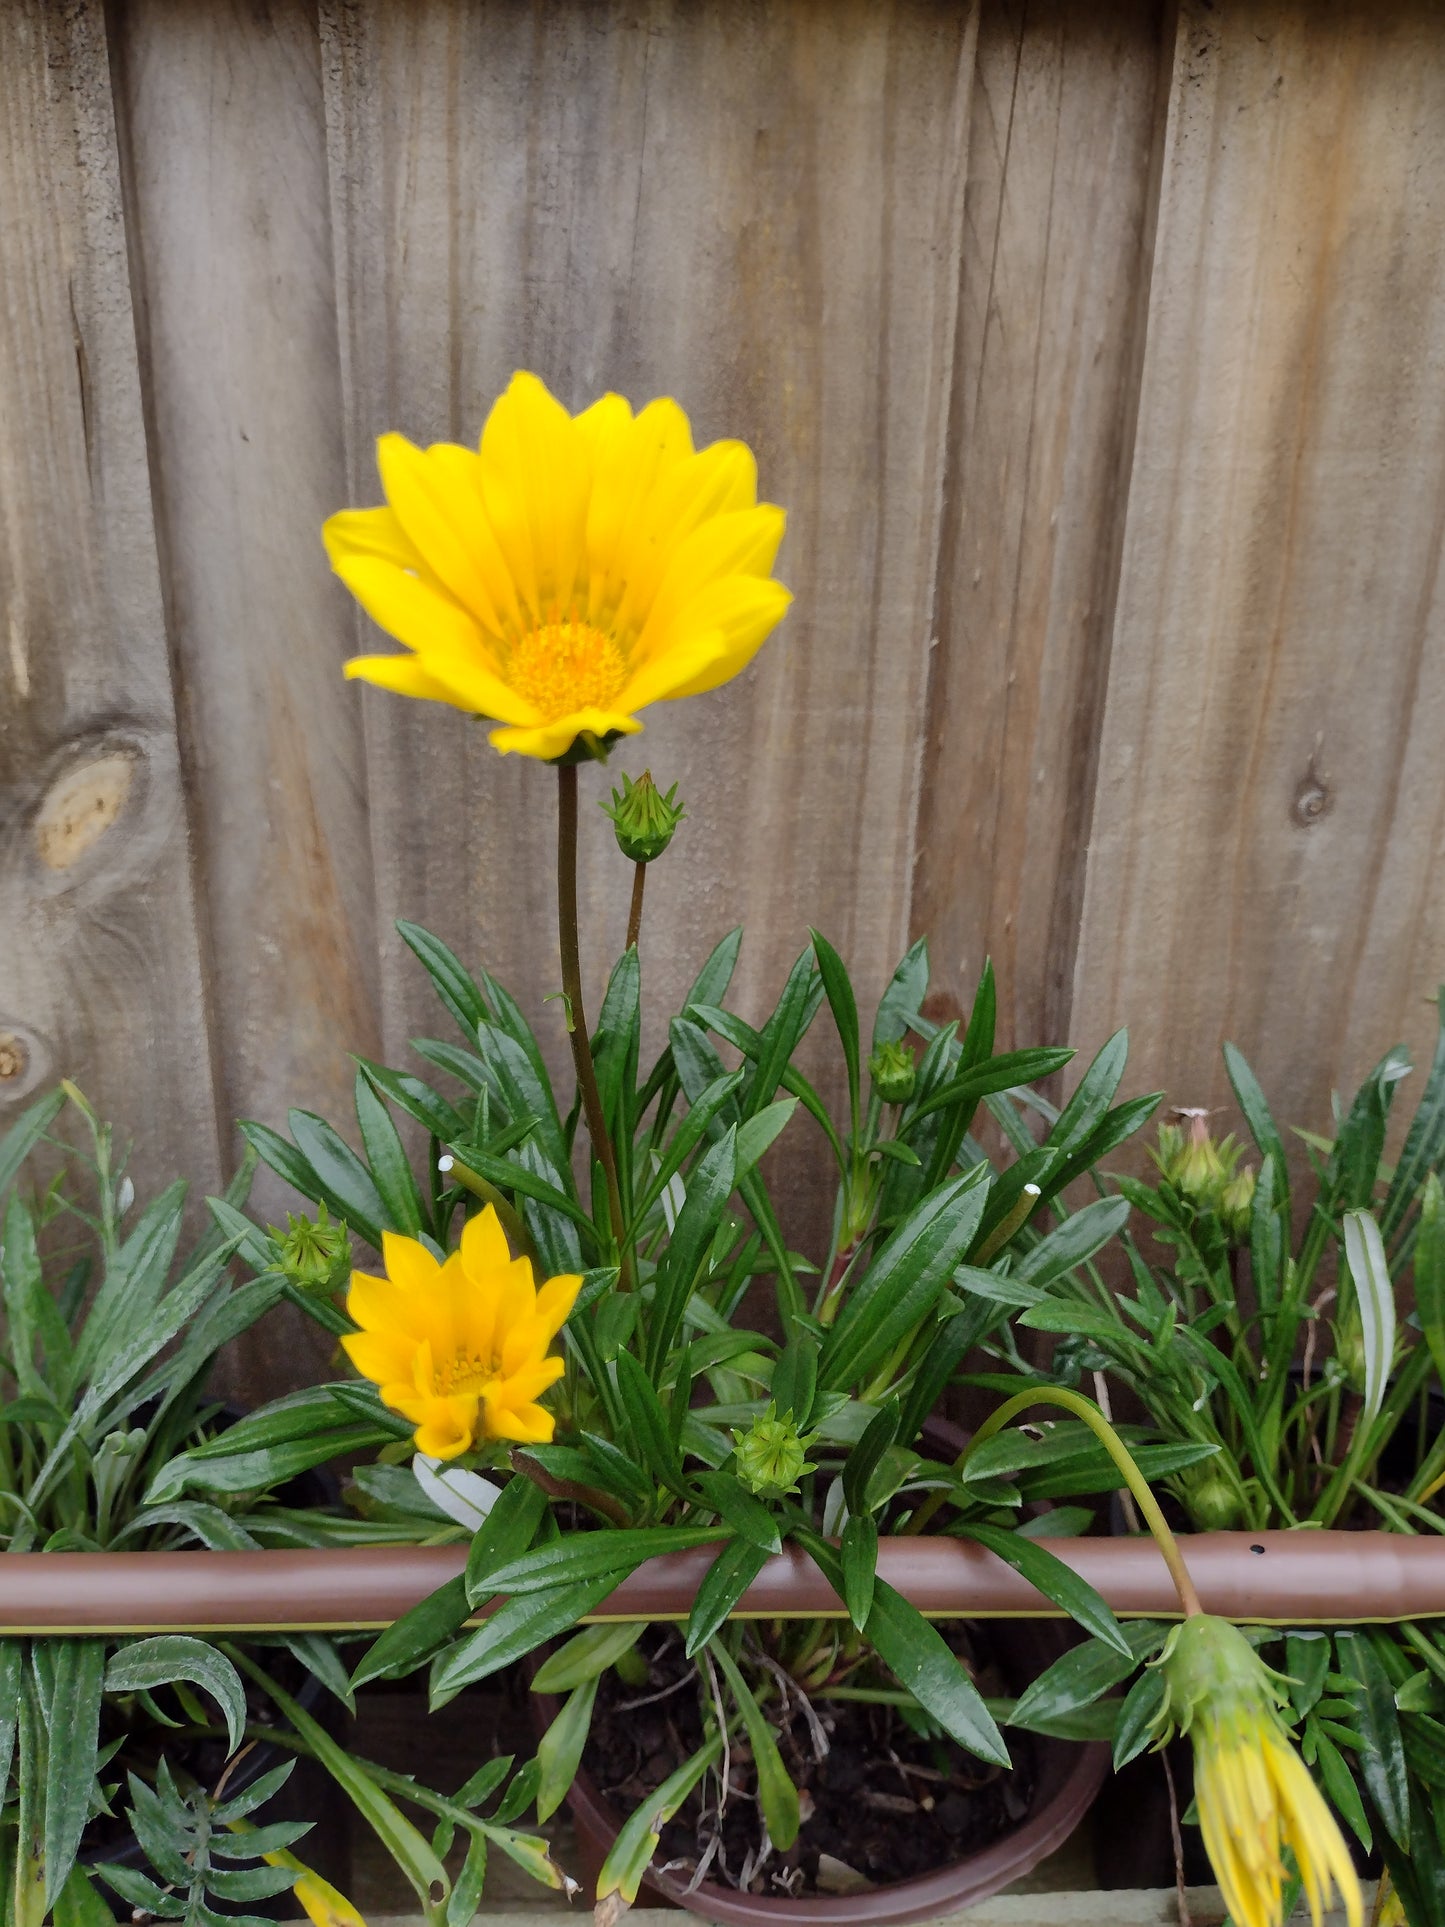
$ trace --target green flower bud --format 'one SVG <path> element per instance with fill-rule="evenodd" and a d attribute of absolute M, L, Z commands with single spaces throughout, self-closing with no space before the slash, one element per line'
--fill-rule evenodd
<path fill-rule="evenodd" d="M 621 791 L 612 791 L 612 803 L 598 805 L 614 822 L 618 846 L 624 857 L 633 862 L 650 863 L 664 852 L 685 815 L 683 807 L 675 801 L 677 785 L 673 784 L 665 796 L 658 791 L 648 770 L 634 783 L 624 772 Z"/>
<path fill-rule="evenodd" d="M 1237 1488 L 1214 1464 L 1207 1462 L 1196 1471 L 1181 1479 L 1180 1496 L 1193 1528 L 1204 1531 L 1236 1529 L 1240 1524 L 1242 1515 L 1241 1497 Z"/>
<path fill-rule="evenodd" d="M 1253 1167 L 1245 1167 L 1236 1171 L 1226 1184 L 1219 1198 L 1218 1213 L 1227 1235 L 1236 1242 L 1245 1242 L 1249 1236 L 1256 1179 Z"/>
<path fill-rule="evenodd" d="M 1189 1122 L 1187 1132 L 1176 1126 L 1161 1126 L 1155 1159 L 1164 1177 L 1196 1210 L 1222 1212 L 1225 1190 L 1233 1183 L 1242 1148 L 1232 1135 L 1219 1142 L 1212 1138 L 1207 1127 L 1208 1112 L 1197 1108 L 1179 1111 L 1178 1115 Z M 1252 1197 L 1253 1177 L 1249 1179 Z M 1247 1228 L 1247 1198 L 1245 1224 Z"/>
<path fill-rule="evenodd" d="M 756 1496 L 770 1498 L 795 1490 L 801 1477 L 818 1469 L 806 1461 L 806 1453 L 818 1436 L 817 1432 L 801 1435 L 791 1415 L 781 1419 L 777 1417 L 775 1403 L 770 1403 L 766 1412 L 755 1419 L 747 1432 L 733 1432 L 736 1449 L 736 1469 L 741 1483 Z"/>
<path fill-rule="evenodd" d="M 335 1289 L 343 1282 L 350 1269 L 351 1257 L 349 1238 L 346 1225 L 329 1221 L 326 1205 L 321 1204 L 316 1219 L 288 1214 L 286 1234 L 273 1227 L 268 1227 L 279 1248 L 277 1267 L 293 1285 L 304 1291 L 323 1292 Z"/>
<path fill-rule="evenodd" d="M 869 1056 L 868 1069 L 879 1098 L 886 1103 L 903 1104 L 913 1096 L 916 1080 L 916 1064 L 912 1053 L 904 1043 L 897 1041 L 883 1043 Z"/>
<path fill-rule="evenodd" d="M 1364 1335 L 1357 1307 L 1348 1306 L 1334 1326 L 1335 1346 L 1335 1357 L 1349 1391 L 1362 1396 L 1366 1386 L 1366 1359 Z"/>

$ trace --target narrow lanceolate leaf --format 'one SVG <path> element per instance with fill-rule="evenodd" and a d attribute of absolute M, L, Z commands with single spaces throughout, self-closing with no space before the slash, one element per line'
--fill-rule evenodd
<path fill-rule="evenodd" d="M 53 1659 L 53 1690 L 50 1697 L 44 1831 L 46 1904 L 51 1905 L 71 1873 L 90 1809 L 91 1791 L 97 1767 L 100 1713 L 105 1669 L 105 1643 L 100 1639 L 71 1639 L 57 1641 Z"/>
<path fill-rule="evenodd" d="M 1445 1197 L 1438 1174 L 1431 1172 L 1426 1181 L 1422 1197 L 1419 1230 L 1414 1253 L 1414 1277 L 1416 1306 L 1422 1330 L 1441 1382 L 1445 1384 Z"/>
<path fill-rule="evenodd" d="M 972 1522 L 963 1529 L 963 1533 L 989 1549 L 1013 1567 L 1039 1591 L 1070 1615 L 1083 1629 L 1132 1661 L 1134 1654 L 1116 1618 L 1100 1594 L 1066 1564 L 1042 1546 L 1020 1536 L 1011 1530 Z"/>
<path fill-rule="evenodd" d="M 1336 1649 L 1341 1667 L 1355 1681 L 1353 1726 L 1363 1743 L 1357 1757 L 1358 1770 L 1389 1834 L 1404 1849 L 1410 1846 L 1409 1791 L 1403 1741 L 1390 1680 L 1366 1636 L 1352 1632 L 1336 1635 Z"/>
<path fill-rule="evenodd" d="M 849 1516 L 843 1531 L 840 1548 L 845 1604 L 854 1627 L 861 1632 L 869 1622 L 875 1592 L 878 1551 L 878 1527 L 871 1513 L 854 1513 Z"/>
<path fill-rule="evenodd" d="M 1020 1697 L 1010 1723 L 1023 1727 L 1059 1719 L 1092 1703 L 1127 1676 L 1142 1661 L 1151 1657 L 1162 1646 L 1167 1628 L 1151 1621 L 1126 1623 L 1121 1629 L 1130 1651 L 1126 1655 L 1097 1638 L 1066 1652 L 1032 1683 Z"/>
<path fill-rule="evenodd" d="M 0 1201 L 18 1173 L 25 1159 L 40 1140 L 66 1102 L 64 1090 L 55 1089 L 19 1115 L 0 1139 Z"/>
<path fill-rule="evenodd" d="M 1419 1106 L 1413 1118 L 1382 1210 L 1381 1231 L 1387 1241 L 1391 1240 L 1404 1221 L 1427 1173 L 1437 1170 L 1445 1158 L 1445 985 L 1436 996 L 1441 1018 L 1434 1057 Z"/>
<path fill-rule="evenodd" d="M 433 1711 L 447 1703 L 466 1686 L 489 1676 L 563 1633 L 570 1631 L 622 1582 L 626 1569 L 605 1572 L 588 1580 L 560 1586 L 549 1592 L 529 1593 L 508 1599 L 478 1630 L 439 1657 L 431 1666 L 430 1703 Z"/>
<path fill-rule="evenodd" d="M 696 1655 L 723 1623 L 760 1572 L 770 1554 L 745 1539 L 735 1538 L 727 1543 L 712 1564 L 698 1589 L 688 1621 L 685 1650 L 689 1658 Z"/>
<path fill-rule="evenodd" d="M 645 1627 L 640 1623 L 619 1622 L 589 1626 L 575 1634 L 546 1658 L 533 1677 L 532 1690 L 541 1693 L 556 1693 L 569 1691 L 600 1674 L 635 1646 Z"/>
<path fill-rule="evenodd" d="M 809 932 L 844 1055 L 852 1114 L 856 1118 L 859 1111 L 860 1085 L 860 1033 L 856 1001 L 847 969 L 835 949 L 815 929 Z"/>
<path fill-rule="evenodd" d="M 540 1767 L 536 1797 L 538 1823 L 545 1823 L 560 1805 L 574 1779 L 590 1729 L 599 1679 L 594 1675 L 577 1686 L 570 1694 L 538 1745 L 537 1756 Z"/>
<path fill-rule="evenodd" d="M 597 1898 L 599 1904 L 617 1893 L 630 1905 L 634 1900 L 659 1841 L 660 1830 L 722 1753 L 722 1735 L 715 1733 L 632 1812 L 620 1830 L 598 1877 Z"/>
<path fill-rule="evenodd" d="M 391 1624 L 368 1650 L 350 1677 L 353 1688 L 390 1673 L 400 1678 L 436 1653 L 465 1622 L 471 1610 L 464 1574 L 458 1574 Z"/>
<path fill-rule="evenodd" d="M 4 1805 L 16 1742 L 25 1644 L 17 1639 L 0 1639 L 0 1806 Z"/>
<path fill-rule="evenodd" d="M 1393 1365 L 1396 1336 L 1396 1317 L 1393 1286 L 1379 1229 L 1369 1211 L 1345 1212 L 1343 1223 L 1346 1253 L 1360 1311 L 1365 1359 L 1365 1387 L 1361 1424 L 1367 1429 L 1379 1414 Z"/>
<path fill-rule="evenodd" d="M 800 1803 L 797 1788 L 784 1766 L 773 1731 L 739 1668 L 722 1641 L 712 1640 L 707 1647 L 711 1658 L 723 1675 L 740 1712 L 754 1758 L 758 1800 L 771 1841 L 784 1853 L 795 1843 L 800 1825 Z"/>
<path fill-rule="evenodd" d="M 1145 1669 L 1133 1684 L 1119 1710 L 1113 1744 L 1113 1765 L 1116 1772 L 1154 1742 L 1157 1718 L 1164 1704 L 1165 1684 L 1162 1673 L 1155 1669 Z"/>
<path fill-rule="evenodd" d="M 1231 1043 L 1226 1042 L 1223 1051 L 1227 1074 L 1256 1146 L 1262 1157 L 1269 1157 L 1273 1162 L 1278 1194 L 1278 1206 L 1288 1242 L 1290 1215 L 1288 1168 L 1283 1141 L 1258 1081 L 1243 1054 Z"/>
<path fill-rule="evenodd" d="M 1107 1040 L 1088 1068 L 1050 1133 L 1048 1142 L 1067 1157 L 1085 1143 L 1105 1116 L 1124 1073 L 1128 1054 L 1128 1031 L 1122 1028 Z"/>
<path fill-rule="evenodd" d="M 722 1534 L 717 1526 L 696 1527 L 662 1527 L 601 1530 L 571 1535 L 511 1560 L 490 1574 L 492 1590 L 512 1595 L 543 1592 L 610 1572 L 629 1572 L 648 1558 L 685 1550 L 718 1539 Z"/>
<path fill-rule="evenodd" d="M 103 1674 L 106 1693 L 144 1692 L 161 1685 L 183 1680 L 202 1689 L 220 1706 L 227 1722 L 229 1751 L 235 1753 L 242 1744 L 247 1716 L 243 1685 L 232 1664 L 210 1644 L 198 1638 L 176 1634 L 144 1638 L 121 1646 L 112 1656 Z"/>
<path fill-rule="evenodd" d="M 843 1390 L 875 1368 L 933 1309 L 970 1243 L 986 1202 L 987 1186 L 979 1174 L 970 1173 L 946 1183 L 922 1201 L 886 1240 L 863 1278 L 851 1288 L 839 1318 L 829 1334 L 820 1356 L 819 1383 L 823 1390 Z"/>
<path fill-rule="evenodd" d="M 898 1681 L 960 1744 L 979 1757 L 1006 1767 L 1011 1762 L 997 1725 L 961 1663 L 937 1631 L 909 1602 L 881 1580 L 875 1580 L 873 1602 L 864 1633 Z M 824 1539 L 799 1531 L 797 1538 L 841 1599 L 847 1596 L 840 1557 Z"/>
<path fill-rule="evenodd" d="M 423 1222 L 423 1206 L 420 1192 L 397 1130 L 381 1095 L 363 1068 L 357 1068 L 354 1095 L 358 1124 L 368 1163 L 385 1211 L 385 1227 L 413 1238 L 419 1237 Z"/>

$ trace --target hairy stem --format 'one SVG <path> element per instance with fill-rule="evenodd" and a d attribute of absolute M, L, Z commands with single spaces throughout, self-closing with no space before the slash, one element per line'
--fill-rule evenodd
<path fill-rule="evenodd" d="M 635 863 L 626 942 L 626 949 L 639 948 L 647 864 L 641 861 Z"/>
<path fill-rule="evenodd" d="M 559 766 L 558 871 L 558 910 L 562 973 L 569 1035 L 576 1075 L 593 1150 L 603 1170 L 608 1200 L 608 1212 L 619 1262 L 623 1290 L 631 1287 L 631 1270 L 614 1152 L 607 1129 L 591 1051 L 581 983 L 577 887 L 578 778 L 576 765 Z"/>

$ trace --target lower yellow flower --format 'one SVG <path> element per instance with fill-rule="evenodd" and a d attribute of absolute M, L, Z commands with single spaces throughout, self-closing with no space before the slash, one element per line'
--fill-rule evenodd
<path fill-rule="evenodd" d="M 361 1329 L 341 1342 L 359 1371 L 378 1385 L 383 1403 L 415 1423 L 418 1450 L 439 1460 L 457 1457 L 481 1438 L 543 1443 L 553 1438 L 554 1418 L 535 1400 L 564 1373 L 563 1359 L 546 1354 L 570 1312 L 582 1279 L 574 1274 L 555 1277 L 536 1290 L 530 1260 L 512 1257 L 494 1209 L 490 1205 L 465 1225 L 459 1249 L 439 1263 L 420 1241 L 384 1232 L 385 1279 L 354 1271 L 346 1308 Z"/>
<path fill-rule="evenodd" d="M 1359 1882 L 1338 1825 L 1292 1744 L 1278 1710 L 1282 1698 L 1276 1679 L 1241 1632 L 1228 1621 L 1200 1613 L 1173 1629 L 1158 1662 L 1167 1688 L 1159 1723 L 1161 1743 L 1176 1730 L 1189 1736 L 1194 1750 L 1196 1802 L 1204 1843 L 1236 1927 L 1280 1927 L 1286 1880 L 1285 1849 L 1293 1856 L 1316 1927 L 1320 1924 L 1334 1890 L 1338 1890 L 1350 1927 L 1361 1927 L 1363 1909 Z"/>

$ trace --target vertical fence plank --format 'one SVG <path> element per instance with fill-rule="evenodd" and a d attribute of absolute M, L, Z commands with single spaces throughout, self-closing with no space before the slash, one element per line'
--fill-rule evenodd
<path fill-rule="evenodd" d="M 0 1114 L 38 1084 L 69 1073 L 134 1141 L 137 1188 L 183 1173 L 212 1186 L 218 1174 L 217 1133 L 187 830 L 149 492 L 103 11 L 18 0 L 0 10 L 0 553 Z"/>
<path fill-rule="evenodd" d="M 816 923 L 851 957 L 866 995 L 880 990 L 905 937 L 913 813 L 952 355 L 974 24 L 967 8 L 817 3 L 777 9 L 455 7 L 374 2 L 322 9 L 355 499 L 377 500 L 370 439 L 390 426 L 421 440 L 476 437 L 485 408 L 517 366 L 534 367 L 573 408 L 611 386 L 639 401 L 670 391 L 689 409 L 700 442 L 735 433 L 758 449 L 763 495 L 788 505 L 793 520 L 779 569 L 799 598 L 786 628 L 738 683 L 702 701 L 651 711 L 646 737 L 616 754 L 617 766 L 680 780 L 692 817 L 654 877 L 642 951 L 653 1018 L 677 1000 L 712 942 L 737 920 L 750 930 L 737 996 L 756 1015 Z M 549 772 L 495 756 L 466 719 L 366 692 L 381 907 L 420 918 L 517 985 L 556 1049 L 561 1018 L 539 1002 L 558 982 L 550 877 L 554 806 Z M 595 958 L 621 944 L 628 875 L 588 802 L 583 891 Z M 427 994 L 390 944 L 383 963 L 388 1043 L 432 1019 Z M 583 795 L 606 794 L 593 773 Z"/>
<path fill-rule="evenodd" d="M 967 190 L 962 292 L 937 625 L 912 912 L 913 930 L 929 936 L 939 990 L 966 1011 L 985 956 L 992 954 L 998 978 L 1001 1037 L 1014 1045 L 1067 1040 L 1083 854 L 1105 682 L 1121 514 L 1120 492 L 1136 382 L 1162 32 L 1156 0 L 1101 9 L 1082 0 L 1032 6 L 1011 0 L 987 6 L 981 20 Z"/>
<path fill-rule="evenodd" d="M 1422 1055 L 1445 941 L 1445 903 L 1437 884 L 1445 811 L 1445 618 L 1439 578 L 1445 509 L 1445 87 L 1437 14 L 1414 6 L 1220 9 L 1187 0 L 1177 34 L 1140 404 L 1076 981 L 1076 1008 L 1094 1040 L 1117 1020 L 1130 1020 L 1141 1077 L 1166 1082 L 1178 1102 L 1226 1099 L 1217 1046 L 1231 1036 L 1255 1062 L 1284 1122 L 1328 1129 L 1328 1087 L 1351 1081 L 1400 1034 Z"/>
<path fill-rule="evenodd" d="M 211 943 L 220 1098 L 226 1130 L 239 1115 L 281 1124 L 292 1104 L 347 1122 L 354 1052 L 375 1055 L 379 1042 L 370 848 L 360 716 L 339 672 L 351 638 L 320 544 L 320 523 L 345 495 L 325 127 L 315 10 L 303 0 L 275 0 L 262 18 L 247 4 L 141 0 L 120 15 L 117 69 L 162 552 L 183 719 L 193 751 L 197 833 Z M 253 1199 L 263 1217 L 280 1211 L 285 1188 L 263 1171 Z M 262 1390 L 261 1361 L 247 1357 L 248 1390 Z"/>

